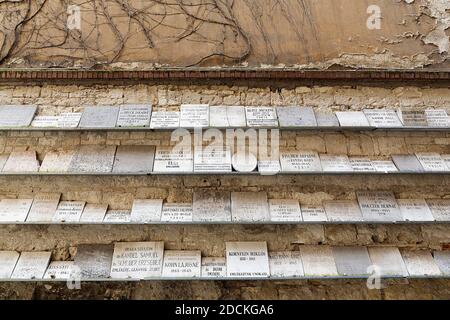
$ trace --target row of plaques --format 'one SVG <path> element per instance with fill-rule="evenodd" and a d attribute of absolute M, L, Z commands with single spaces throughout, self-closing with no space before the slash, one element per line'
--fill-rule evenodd
<path fill-rule="evenodd" d="M 193 203 L 163 203 L 162 199 L 135 199 L 131 210 L 108 210 L 108 205 L 88 204 L 83 201 L 60 201 L 61 194 L 44 193 L 36 195 L 35 199 L 4 199 L 0 201 L 0 223 L 34 222 L 77 223 L 124 223 L 147 224 L 160 222 L 175 223 L 220 223 L 233 222 L 237 223 L 258 222 L 338 222 L 346 223 L 359 222 L 419 222 L 450 221 L 450 199 L 427 200 L 423 199 L 396 199 L 392 191 L 360 191 L 356 193 L 358 200 L 329 200 L 323 201 L 322 205 L 300 205 L 298 200 L 290 199 L 268 199 L 266 192 L 234 192 L 216 191 L 199 189 L 194 191 Z"/>
<path fill-rule="evenodd" d="M 322 172 L 337 173 L 384 173 L 407 172 L 413 173 L 430 172 L 450 172 L 450 154 L 429 153 L 403 154 L 395 154 L 388 160 L 375 160 L 368 157 L 326 154 L 322 154 L 312 151 L 281 151 L 278 159 L 258 160 L 256 156 L 251 153 L 242 153 L 236 152 L 233 156 L 230 148 L 195 148 L 194 153 L 191 148 L 160 146 L 111 146 L 83 145 L 75 149 L 50 151 L 46 153 L 42 162 L 38 161 L 36 152 L 32 150 L 24 151 L 14 151 L 10 154 L 0 154 L 0 171 L 7 173 L 68 173 L 128 174 L 159 174 L 208 173 L 217 174 L 258 172 L 263 175 L 282 173 L 318 173 Z"/>
<path fill-rule="evenodd" d="M 376 128 L 427 127 L 450 128 L 450 119 L 445 109 L 413 110 L 367 109 L 360 111 L 346 111 L 331 113 L 325 113 L 314 111 L 312 107 L 290 106 L 277 107 L 263 106 L 210 106 L 206 104 L 183 104 L 177 112 L 164 109 L 153 111 L 151 105 L 92 106 L 86 106 L 82 112 L 72 113 L 65 113 L 49 116 L 40 115 L 36 116 L 37 107 L 30 105 L 6 105 L 0 106 L 0 128 L 30 127 L 45 128 L 69 128 L 102 129 L 121 127 L 129 128 L 146 127 L 153 129 L 197 128 L 214 127 L 218 128 L 239 127 L 293 128 L 310 127 L 343 127 Z"/>
<path fill-rule="evenodd" d="M 164 242 L 131 242 L 112 245 L 79 245 L 74 261 L 51 261 L 51 252 L 30 252 L 0 251 L 0 279 L 27 280 L 38 279 L 75 280 L 128 279 L 141 280 L 155 278 L 180 279 L 197 278 L 211 279 L 218 278 L 251 278 L 340 277 L 366 277 L 370 275 L 378 275 L 384 277 L 442 277 L 450 275 L 450 251 L 437 251 L 432 253 L 424 250 L 413 251 L 391 247 L 355 247 L 301 246 L 299 251 L 268 252 L 267 242 L 226 242 L 226 257 L 202 257 L 201 251 L 164 250 Z"/>

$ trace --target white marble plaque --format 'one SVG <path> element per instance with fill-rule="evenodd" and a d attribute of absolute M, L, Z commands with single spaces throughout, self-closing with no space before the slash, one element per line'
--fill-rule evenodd
<path fill-rule="evenodd" d="M 192 204 L 165 203 L 162 210 L 161 219 L 162 222 L 170 222 L 174 223 L 185 222 L 193 222 L 193 209 Z"/>
<path fill-rule="evenodd" d="M 61 197 L 61 193 L 40 193 L 35 196 L 30 210 L 28 216 L 26 220 L 28 222 L 51 222 L 55 214 Z"/>
<path fill-rule="evenodd" d="M 80 128 L 95 128 L 99 129 L 104 128 L 114 128 L 117 122 L 119 111 L 119 106 L 88 106 L 84 109 L 79 125 Z"/>
<path fill-rule="evenodd" d="M 44 275 L 51 258 L 51 252 L 22 252 L 16 265 L 13 273 L 11 277 L 13 279 L 42 279 Z"/>
<path fill-rule="evenodd" d="M 377 172 L 377 170 L 373 164 L 370 158 L 366 157 L 349 157 L 349 161 L 352 167 L 354 172 Z"/>
<path fill-rule="evenodd" d="M 152 113 L 150 127 L 152 129 L 172 129 L 179 128 L 180 126 L 180 112 L 178 111 L 155 111 Z"/>
<path fill-rule="evenodd" d="M 450 118 L 445 110 L 441 109 L 436 109 L 438 110 L 426 110 L 425 113 L 429 127 L 438 127 L 445 128 L 450 127 Z"/>
<path fill-rule="evenodd" d="M 280 162 L 277 158 L 276 160 L 258 160 L 258 172 L 262 175 L 274 175 L 280 172 L 281 171 L 281 167 Z"/>
<path fill-rule="evenodd" d="M 235 222 L 246 222 L 269 221 L 270 217 L 268 205 L 267 194 L 264 192 L 231 192 L 232 220 Z"/>
<path fill-rule="evenodd" d="M 378 268 L 378 270 L 382 276 L 401 276 L 408 277 L 408 272 L 398 248 L 394 247 L 369 247 L 368 249 L 372 264 Z"/>
<path fill-rule="evenodd" d="M 209 122 L 210 127 L 221 128 L 226 128 L 231 127 L 238 128 L 242 128 L 246 127 L 245 107 L 241 106 L 210 106 L 210 124 Z"/>
<path fill-rule="evenodd" d="M 357 195 L 358 201 L 363 217 L 365 221 L 375 222 L 386 221 L 402 221 L 403 219 L 398 205 L 393 192 L 385 191 L 360 191 L 356 193 Z"/>
<path fill-rule="evenodd" d="M 185 104 L 186 105 L 181 105 L 180 110 L 180 127 L 185 128 L 204 128 L 209 127 L 209 105 L 205 105 L 203 104 L 199 105 L 191 104 L 193 105 Z"/>
<path fill-rule="evenodd" d="M 450 275 L 450 251 L 435 251 L 433 255 L 434 255 L 434 259 L 440 270 L 442 274 L 446 276 Z"/>
<path fill-rule="evenodd" d="M 179 148 L 175 150 L 171 147 L 161 147 L 156 147 L 156 152 L 154 165 L 153 172 L 158 173 L 188 173 L 193 172 L 193 157 L 192 150 L 188 148 Z"/>
<path fill-rule="evenodd" d="M 277 278 L 294 277 L 303 277 L 304 275 L 303 264 L 301 258 L 301 254 L 298 250 L 293 252 L 269 252 L 269 257 L 270 273 L 271 277 Z"/>
<path fill-rule="evenodd" d="M 150 121 L 152 110 L 152 105 L 122 105 L 120 107 L 117 121 L 116 126 L 119 127 L 147 127 L 150 125 Z"/>
<path fill-rule="evenodd" d="M 225 278 L 227 277 L 226 266 L 226 259 L 221 257 L 203 257 L 202 260 L 201 273 L 201 277 L 204 278 Z"/>
<path fill-rule="evenodd" d="M 136 198 L 133 203 L 131 214 L 131 222 L 140 223 L 146 223 L 157 222 L 161 221 L 161 216 L 163 204 L 163 199 L 145 199 L 141 200 Z"/>
<path fill-rule="evenodd" d="M 441 156 L 445 163 L 447 167 L 447 170 L 445 171 L 450 171 L 450 154 L 443 154 L 445 155 L 441 155 Z M 1 168 L 1 154 L 0 156 L 0 170 Z"/>
<path fill-rule="evenodd" d="M 323 205 L 329 221 L 336 222 L 347 222 L 364 221 L 359 207 L 357 201 L 351 200 L 335 200 L 333 201 L 324 201 Z"/>
<path fill-rule="evenodd" d="M 392 155 L 392 159 L 399 171 L 404 172 L 423 172 L 424 170 L 421 164 L 415 155 Z"/>
<path fill-rule="evenodd" d="M 166 250 L 164 253 L 164 259 L 162 277 L 165 278 L 197 278 L 201 276 L 201 251 L 186 251 Z"/>
<path fill-rule="evenodd" d="M 252 172 L 257 168 L 258 162 L 256 155 L 250 152 L 239 151 L 233 155 L 232 160 L 232 165 L 234 169 L 238 172 Z"/>
<path fill-rule="evenodd" d="M 61 113 L 59 117 L 57 126 L 60 128 L 77 128 L 80 122 L 82 115 L 82 113 L 78 112 L 76 113 Z"/>
<path fill-rule="evenodd" d="M 271 221 L 276 222 L 298 222 L 302 221 L 302 216 L 299 203 L 297 200 L 289 199 L 269 199 L 269 208 L 271 219 Z"/>
<path fill-rule="evenodd" d="M 402 123 L 398 117 L 395 110 L 383 109 L 365 109 L 363 111 L 369 122 L 370 126 L 379 128 L 383 128 L 402 127 Z"/>
<path fill-rule="evenodd" d="M 127 243 L 115 243 L 110 277 L 116 279 L 143 279 L 155 277 L 160 277 L 162 273 L 162 268 L 164 252 L 164 242 L 131 242 Z"/>
<path fill-rule="evenodd" d="M 416 153 L 416 156 L 425 171 L 432 172 L 440 172 L 447 171 L 447 167 L 444 161 L 438 153 Z"/>
<path fill-rule="evenodd" d="M 357 111 L 349 111 L 347 112 L 336 112 L 336 115 L 340 124 L 340 126 L 345 127 L 369 127 L 370 125 L 364 113 L 365 112 Z"/>
<path fill-rule="evenodd" d="M 54 222 L 61 222 L 72 223 L 79 222 L 85 206 L 87 204 L 83 201 L 61 201 L 59 204 L 53 219 Z"/>
<path fill-rule="evenodd" d="M 317 124 L 320 127 L 338 127 L 340 126 L 339 121 L 335 114 L 331 113 L 319 112 L 315 112 L 315 113 Z"/>
<path fill-rule="evenodd" d="M 9 157 L 9 154 L 0 154 L 0 172 L 2 171 Z"/>
<path fill-rule="evenodd" d="M 0 127 L 26 127 L 30 125 L 37 110 L 37 107 L 33 105 L 0 105 Z"/>
<path fill-rule="evenodd" d="M 322 169 L 319 156 L 317 152 L 309 151 L 298 151 L 294 152 L 280 152 L 280 159 L 281 167 L 283 172 L 321 172 Z"/>
<path fill-rule="evenodd" d="M 64 280 L 71 279 L 72 277 L 72 273 L 74 262 L 72 261 L 52 261 L 49 265 L 45 273 L 44 278 L 45 279 L 53 279 Z"/>
<path fill-rule="evenodd" d="M 130 223 L 131 221 L 131 215 L 130 211 L 124 210 L 108 210 L 104 218 L 103 222 L 106 223 L 111 224 L 115 224 Z"/>
<path fill-rule="evenodd" d="M 336 266 L 331 246 L 301 246 L 300 250 L 302 259 L 305 276 L 310 277 L 321 277 L 338 276 L 338 272 Z"/>
<path fill-rule="evenodd" d="M 226 242 L 226 252 L 227 272 L 227 276 L 233 278 L 265 278 L 270 276 L 270 271 L 267 246 L 267 242 Z"/>
<path fill-rule="evenodd" d="M 220 191 L 214 191 L 207 189 L 203 189 L 199 190 L 195 190 L 193 197 L 193 222 L 231 222 L 231 201 L 230 192 Z"/>
<path fill-rule="evenodd" d="M 372 164 L 375 168 L 377 172 L 389 173 L 392 172 L 397 172 L 398 170 L 393 161 L 389 160 L 374 160 L 373 159 Z"/>
<path fill-rule="evenodd" d="M 336 155 L 324 154 L 320 154 L 320 159 L 322 168 L 324 172 L 353 172 L 353 168 L 351 164 L 347 155 Z"/>
<path fill-rule="evenodd" d="M 27 217 L 33 202 L 33 199 L 2 199 L 0 202 L 0 222 L 24 222 Z"/>
<path fill-rule="evenodd" d="M 75 153 L 69 166 L 69 172 L 80 173 L 109 173 L 112 171 L 116 150 L 116 146 L 106 146 L 88 145 L 84 145 L 79 147 Z"/>
<path fill-rule="evenodd" d="M 361 276 L 369 274 L 368 269 L 372 264 L 366 247 L 359 247 L 350 246 L 346 247 L 333 247 L 333 253 L 337 269 L 339 274 L 343 276 Z"/>
<path fill-rule="evenodd" d="M 316 117 L 312 107 L 302 107 L 290 106 L 288 107 L 277 107 L 277 113 L 280 127 L 316 127 L 317 125 Z"/>
<path fill-rule="evenodd" d="M 396 199 L 399 206 L 402 216 L 405 221 L 415 221 L 426 222 L 435 221 L 435 220 L 425 200 L 423 199 Z"/>
<path fill-rule="evenodd" d="M 110 273 L 111 269 L 114 246 L 107 244 L 103 244 L 87 245 L 81 244 L 83 245 L 78 245 L 74 263 L 74 265 L 78 267 L 80 271 L 80 275 L 82 279 L 101 279 L 110 278 Z"/>
<path fill-rule="evenodd" d="M 436 221 L 450 221 L 450 199 L 439 199 L 435 200 L 427 200 L 427 203 L 432 213 L 432 214 Z"/>
<path fill-rule="evenodd" d="M 63 150 L 59 151 L 51 151 L 46 154 L 39 170 L 41 172 L 63 173 L 68 171 L 70 164 L 75 154 L 75 150 Z"/>
<path fill-rule="evenodd" d="M 39 163 L 36 157 L 36 151 L 15 151 L 10 154 L 8 159 L 3 168 L 3 172 L 38 172 L 39 168 Z"/>
<path fill-rule="evenodd" d="M 413 277 L 416 276 L 437 276 L 441 275 L 440 269 L 434 260 L 430 252 L 422 250 L 402 250 L 401 254 L 408 271 L 409 275 Z"/>
<path fill-rule="evenodd" d="M 56 127 L 58 126 L 59 116 L 36 116 L 31 123 L 32 128 L 33 127 L 40 128 L 49 128 Z"/>
<path fill-rule="evenodd" d="M 230 172 L 232 171 L 231 154 L 231 150 L 227 147 L 223 148 L 213 147 L 204 147 L 202 148 L 196 148 L 194 154 L 194 172 L 199 173 L 219 173 Z"/>
<path fill-rule="evenodd" d="M 18 260 L 19 258 L 19 253 L 15 251 L 0 251 L 0 279 L 9 279 L 11 276 Z"/>
<path fill-rule="evenodd" d="M 247 124 L 248 127 L 278 127 L 278 123 L 276 109 L 272 107 L 245 107 L 246 114 Z"/>
<path fill-rule="evenodd" d="M 135 174 L 151 173 L 153 169 L 154 160 L 155 154 L 155 146 L 118 146 L 117 149 L 112 172 L 115 173 L 137 173 Z"/>
<path fill-rule="evenodd" d="M 86 204 L 83 211 L 82 215 L 80 219 L 80 222 L 85 223 L 102 223 L 105 217 L 108 207 L 108 205 L 100 204 Z"/>
<path fill-rule="evenodd" d="M 428 126 L 427 118 L 424 110 L 398 110 L 398 115 L 404 126 L 411 127 L 424 127 Z"/>
<path fill-rule="evenodd" d="M 308 222 L 324 222 L 328 221 L 325 210 L 322 206 L 302 205 L 301 204 L 301 209 L 303 220 L 303 221 Z"/>

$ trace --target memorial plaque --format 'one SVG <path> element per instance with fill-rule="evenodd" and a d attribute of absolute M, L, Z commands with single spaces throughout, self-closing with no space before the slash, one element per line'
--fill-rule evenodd
<path fill-rule="evenodd" d="M 72 277 L 72 273 L 74 262 L 72 261 L 52 261 L 49 265 L 44 276 L 44 279 L 53 279 L 64 280 L 71 279 Z"/>
<path fill-rule="evenodd" d="M 359 207 L 357 201 L 351 200 L 335 200 L 333 201 L 324 201 L 323 205 L 329 221 L 336 222 L 351 222 L 364 221 Z"/>
<path fill-rule="evenodd" d="M 399 171 L 404 172 L 423 172 L 424 170 L 421 164 L 415 155 L 392 155 L 393 162 L 394 162 Z"/>
<path fill-rule="evenodd" d="M 201 251 L 186 251 L 166 250 L 164 253 L 164 260 L 162 276 L 164 278 L 196 278 L 201 276 Z"/>
<path fill-rule="evenodd" d="M 150 173 L 152 172 L 155 154 L 155 146 L 118 146 L 115 158 L 112 173 L 134 173 L 139 174 Z"/>
<path fill-rule="evenodd" d="M 256 155 L 250 152 L 241 152 L 239 151 L 233 155 L 232 160 L 232 165 L 234 169 L 238 172 L 252 172 L 257 168 L 258 162 Z"/>
<path fill-rule="evenodd" d="M 163 204 L 163 199 L 146 199 L 142 200 L 136 199 L 133 203 L 131 214 L 131 222 L 140 223 L 146 223 L 157 222 L 161 221 L 161 216 Z"/>
<path fill-rule="evenodd" d="M 404 126 L 413 127 L 427 127 L 428 125 L 427 118 L 424 110 L 398 110 L 398 115 Z"/>
<path fill-rule="evenodd" d="M 37 107 L 33 105 L 0 105 L 0 127 L 6 128 L 9 127 L 26 127 L 30 125 L 32 121 L 37 110 Z"/>
<path fill-rule="evenodd" d="M 122 105 L 120 107 L 117 121 L 116 126 L 119 127 L 147 127 L 150 125 L 150 121 L 152 110 L 152 105 Z"/>
<path fill-rule="evenodd" d="M 331 113 L 319 112 L 315 112 L 316 122 L 317 120 L 317 125 L 320 127 L 338 127 L 340 126 L 339 121 L 335 114 Z"/>
<path fill-rule="evenodd" d="M 353 172 L 353 168 L 351 164 L 347 155 L 338 155 L 320 154 L 320 159 L 322 168 L 324 172 Z"/>
<path fill-rule="evenodd" d="M 51 252 L 22 252 L 18 260 L 12 275 L 11 278 L 14 279 L 42 279 L 44 275 L 51 258 Z"/>
<path fill-rule="evenodd" d="M 271 219 L 271 221 L 276 222 L 298 222 L 302 221 L 302 216 L 299 203 L 297 200 L 289 199 L 269 199 L 269 208 Z"/>
<path fill-rule="evenodd" d="M 279 121 L 280 127 L 317 127 L 317 123 L 315 114 L 312 107 L 299 107 L 294 106 L 290 107 L 277 107 L 277 113 Z"/>
<path fill-rule="evenodd" d="M 194 190 L 193 201 L 193 222 L 231 222 L 231 201 L 230 192 L 218 191 L 212 191 L 208 189 Z"/>
<path fill-rule="evenodd" d="M 3 168 L 3 172 L 38 172 L 39 168 L 39 163 L 36 157 L 36 151 L 15 151 L 10 154 L 8 159 Z"/>
<path fill-rule="evenodd" d="M 450 251 L 435 251 L 434 254 L 434 259 L 440 270 L 442 274 L 446 276 L 450 275 Z"/>
<path fill-rule="evenodd" d="M 178 111 L 155 111 L 152 113 L 150 127 L 152 129 L 172 129 L 179 128 L 180 126 L 180 112 Z"/>
<path fill-rule="evenodd" d="M 9 154 L 0 154 L 0 172 L 2 171 L 9 157 Z"/>
<path fill-rule="evenodd" d="M 374 160 L 373 159 L 372 164 L 375 168 L 377 172 L 382 172 L 387 173 L 394 172 L 398 172 L 398 170 L 394 163 L 390 160 Z"/>
<path fill-rule="evenodd" d="M 72 223 L 79 222 L 85 206 L 87 202 L 81 201 L 61 201 L 59 204 L 53 219 L 54 222 L 61 222 Z"/>
<path fill-rule="evenodd" d="M 80 222 L 85 223 L 102 223 L 104 220 L 108 207 L 108 205 L 100 204 L 86 204 L 83 211 L 82 215 L 80 219 Z"/>
<path fill-rule="evenodd" d="M 165 203 L 162 210 L 161 219 L 162 222 L 170 222 L 174 223 L 185 222 L 193 222 L 193 211 L 192 204 L 183 204 Z"/>
<path fill-rule="evenodd" d="M 349 111 L 347 112 L 336 112 L 336 115 L 340 124 L 340 126 L 345 127 L 369 127 L 370 125 L 364 113 L 365 112 L 357 111 Z"/>
<path fill-rule="evenodd" d="M 117 122 L 119 111 L 119 107 L 115 106 L 88 106 L 84 109 L 79 125 L 80 128 L 114 128 Z"/>
<path fill-rule="evenodd" d="M 429 251 L 419 250 L 421 251 L 406 250 L 402 250 L 401 254 L 407 269 L 410 276 L 414 277 L 415 276 L 440 276 L 441 274 L 440 270 Z"/>
<path fill-rule="evenodd" d="M 110 278 L 110 272 L 111 270 L 114 247 L 113 245 L 106 244 L 102 244 L 90 245 L 80 244 L 77 248 L 77 252 L 75 258 L 74 265 L 78 267 L 80 271 L 81 279 L 101 279 Z"/>
<path fill-rule="evenodd" d="M 51 151 L 46 154 L 39 170 L 41 172 L 51 172 L 55 173 L 60 172 L 60 173 L 69 171 L 68 170 L 71 162 L 75 154 L 75 150 L 63 150 L 59 151 Z"/>
<path fill-rule="evenodd" d="M 188 173 L 193 172 L 193 157 L 192 150 L 188 148 L 179 148 L 175 150 L 171 147 L 161 146 L 156 148 L 156 152 L 154 165 L 153 172 L 158 173 Z"/>
<path fill-rule="evenodd" d="M 432 213 L 432 214 L 436 221 L 450 221 L 450 199 L 439 199 L 435 200 L 427 200 L 427 203 Z"/>
<path fill-rule="evenodd" d="M 223 148 L 211 147 L 206 147 L 204 148 L 196 148 L 194 154 L 194 172 L 199 173 L 219 173 L 230 172 L 232 171 L 231 154 L 231 150 L 227 147 Z"/>
<path fill-rule="evenodd" d="M 164 242 L 132 242 L 128 243 L 115 243 L 110 277 L 116 279 L 125 279 L 129 278 L 134 279 L 143 279 L 155 277 L 160 277 L 162 273 L 163 258 L 164 252 Z"/>
<path fill-rule="evenodd" d="M 326 215 L 325 209 L 321 206 L 301 205 L 301 209 L 303 220 L 303 221 L 308 222 L 324 222 L 328 221 L 328 219 Z"/>
<path fill-rule="evenodd" d="M 210 118 L 209 123 L 210 127 L 221 128 L 235 127 L 236 128 L 242 128 L 246 127 L 245 107 L 241 106 L 210 106 Z"/>
<path fill-rule="evenodd" d="M 267 196 L 266 192 L 231 192 L 232 220 L 235 222 L 250 222 L 265 221 L 269 221 L 270 219 Z"/>
<path fill-rule="evenodd" d="M 60 128 L 77 128 L 80 122 L 82 115 L 83 114 L 78 112 L 76 113 L 61 113 L 59 117 L 57 126 Z"/>
<path fill-rule="evenodd" d="M 285 278 L 286 277 L 303 277 L 304 275 L 303 264 L 301 258 L 301 253 L 298 251 L 294 252 L 270 252 L 269 257 L 270 273 L 271 277 Z"/>
<path fill-rule="evenodd" d="M 112 171 L 116 150 L 116 146 L 106 146 L 88 145 L 80 146 L 73 157 L 69 167 L 69 172 L 80 173 L 109 173 Z"/>
<path fill-rule="evenodd" d="M 104 218 L 103 222 L 109 224 L 115 224 L 130 223 L 131 221 L 131 215 L 130 211 L 124 210 L 108 210 Z"/>
<path fill-rule="evenodd" d="M 321 172 L 322 170 L 321 164 L 319 156 L 317 152 L 309 151 L 298 151 L 294 152 L 280 152 L 280 160 L 282 172 Z"/>
<path fill-rule="evenodd" d="M 405 221 L 411 221 L 418 222 L 416 221 L 426 222 L 435 221 L 435 220 L 425 200 L 423 199 L 398 199 L 397 202 L 399 206 L 402 216 Z"/>
<path fill-rule="evenodd" d="M 382 276 L 401 276 L 408 277 L 408 272 L 398 248 L 394 247 L 369 247 L 368 249 L 371 260 L 373 265 L 379 268 L 379 271 Z"/>
<path fill-rule="evenodd" d="M 180 110 L 180 127 L 185 128 L 204 128 L 209 127 L 209 105 L 181 105 Z"/>
<path fill-rule="evenodd" d="M 61 193 L 39 193 L 35 196 L 30 210 L 28 216 L 26 220 L 28 222 L 51 222 L 55 214 L 61 197 Z"/>
<path fill-rule="evenodd" d="M 377 172 L 377 170 L 373 164 L 372 163 L 371 159 L 366 157 L 349 157 L 349 161 L 352 167 L 354 172 Z"/>
<path fill-rule="evenodd" d="M 310 277 L 321 277 L 338 276 L 338 272 L 336 266 L 331 246 L 301 246 L 300 250 L 302 259 L 305 276 Z"/>
<path fill-rule="evenodd" d="M 202 257 L 201 276 L 203 278 L 225 278 L 227 277 L 226 266 L 226 259 L 221 257 L 204 257 L 203 259 Z"/>
<path fill-rule="evenodd" d="M 0 222 L 24 222 L 27 217 L 33 202 L 33 199 L 2 199 L 0 202 Z"/>
<path fill-rule="evenodd" d="M 430 172 L 440 172 L 447 171 L 447 167 L 444 161 L 438 153 L 416 153 L 416 156 L 425 171 Z"/>
<path fill-rule="evenodd" d="M 445 163 L 447 167 L 447 170 L 445 171 L 450 171 L 450 154 L 444 154 L 446 155 L 441 155 L 441 156 Z M 1 154 L 0 156 L 0 170 L 1 168 Z"/>
<path fill-rule="evenodd" d="M 343 276 L 363 276 L 369 274 L 368 269 L 372 264 L 366 247 L 355 247 L 351 246 L 349 247 L 333 247 L 333 253 L 338 273 Z"/>
<path fill-rule="evenodd" d="M 401 213 L 393 192 L 386 191 L 361 191 L 356 193 L 361 211 L 363 217 L 365 221 L 375 222 L 390 221 L 403 221 Z"/>
<path fill-rule="evenodd" d="M 262 175 L 273 175 L 278 173 L 282 170 L 281 169 L 280 161 L 278 159 L 276 160 L 258 160 L 258 172 Z"/>
<path fill-rule="evenodd" d="M 18 260 L 20 255 L 18 252 L 14 251 L 0 251 L 0 279 L 7 279 L 11 278 L 11 276 Z"/>
<path fill-rule="evenodd" d="M 267 242 L 226 242 L 226 252 L 227 272 L 227 276 L 233 278 L 266 278 L 270 276 L 270 271 L 267 246 Z"/>
<path fill-rule="evenodd" d="M 36 116 L 31 123 L 32 128 L 33 127 L 40 128 L 48 128 L 57 127 L 58 125 L 59 117 L 57 116 Z"/>
<path fill-rule="evenodd" d="M 450 127 L 450 118 L 445 110 L 439 109 L 437 110 L 426 110 L 425 113 L 428 125 L 431 127 L 438 127 L 445 128 Z"/>
<path fill-rule="evenodd" d="M 246 114 L 247 124 L 248 127 L 278 127 L 278 123 L 276 109 L 272 107 L 245 107 Z"/>
<path fill-rule="evenodd" d="M 365 109 L 363 111 L 371 126 L 379 128 L 389 128 L 402 127 L 403 125 L 399 118 L 398 118 L 397 114 L 395 110 L 383 109 Z"/>

